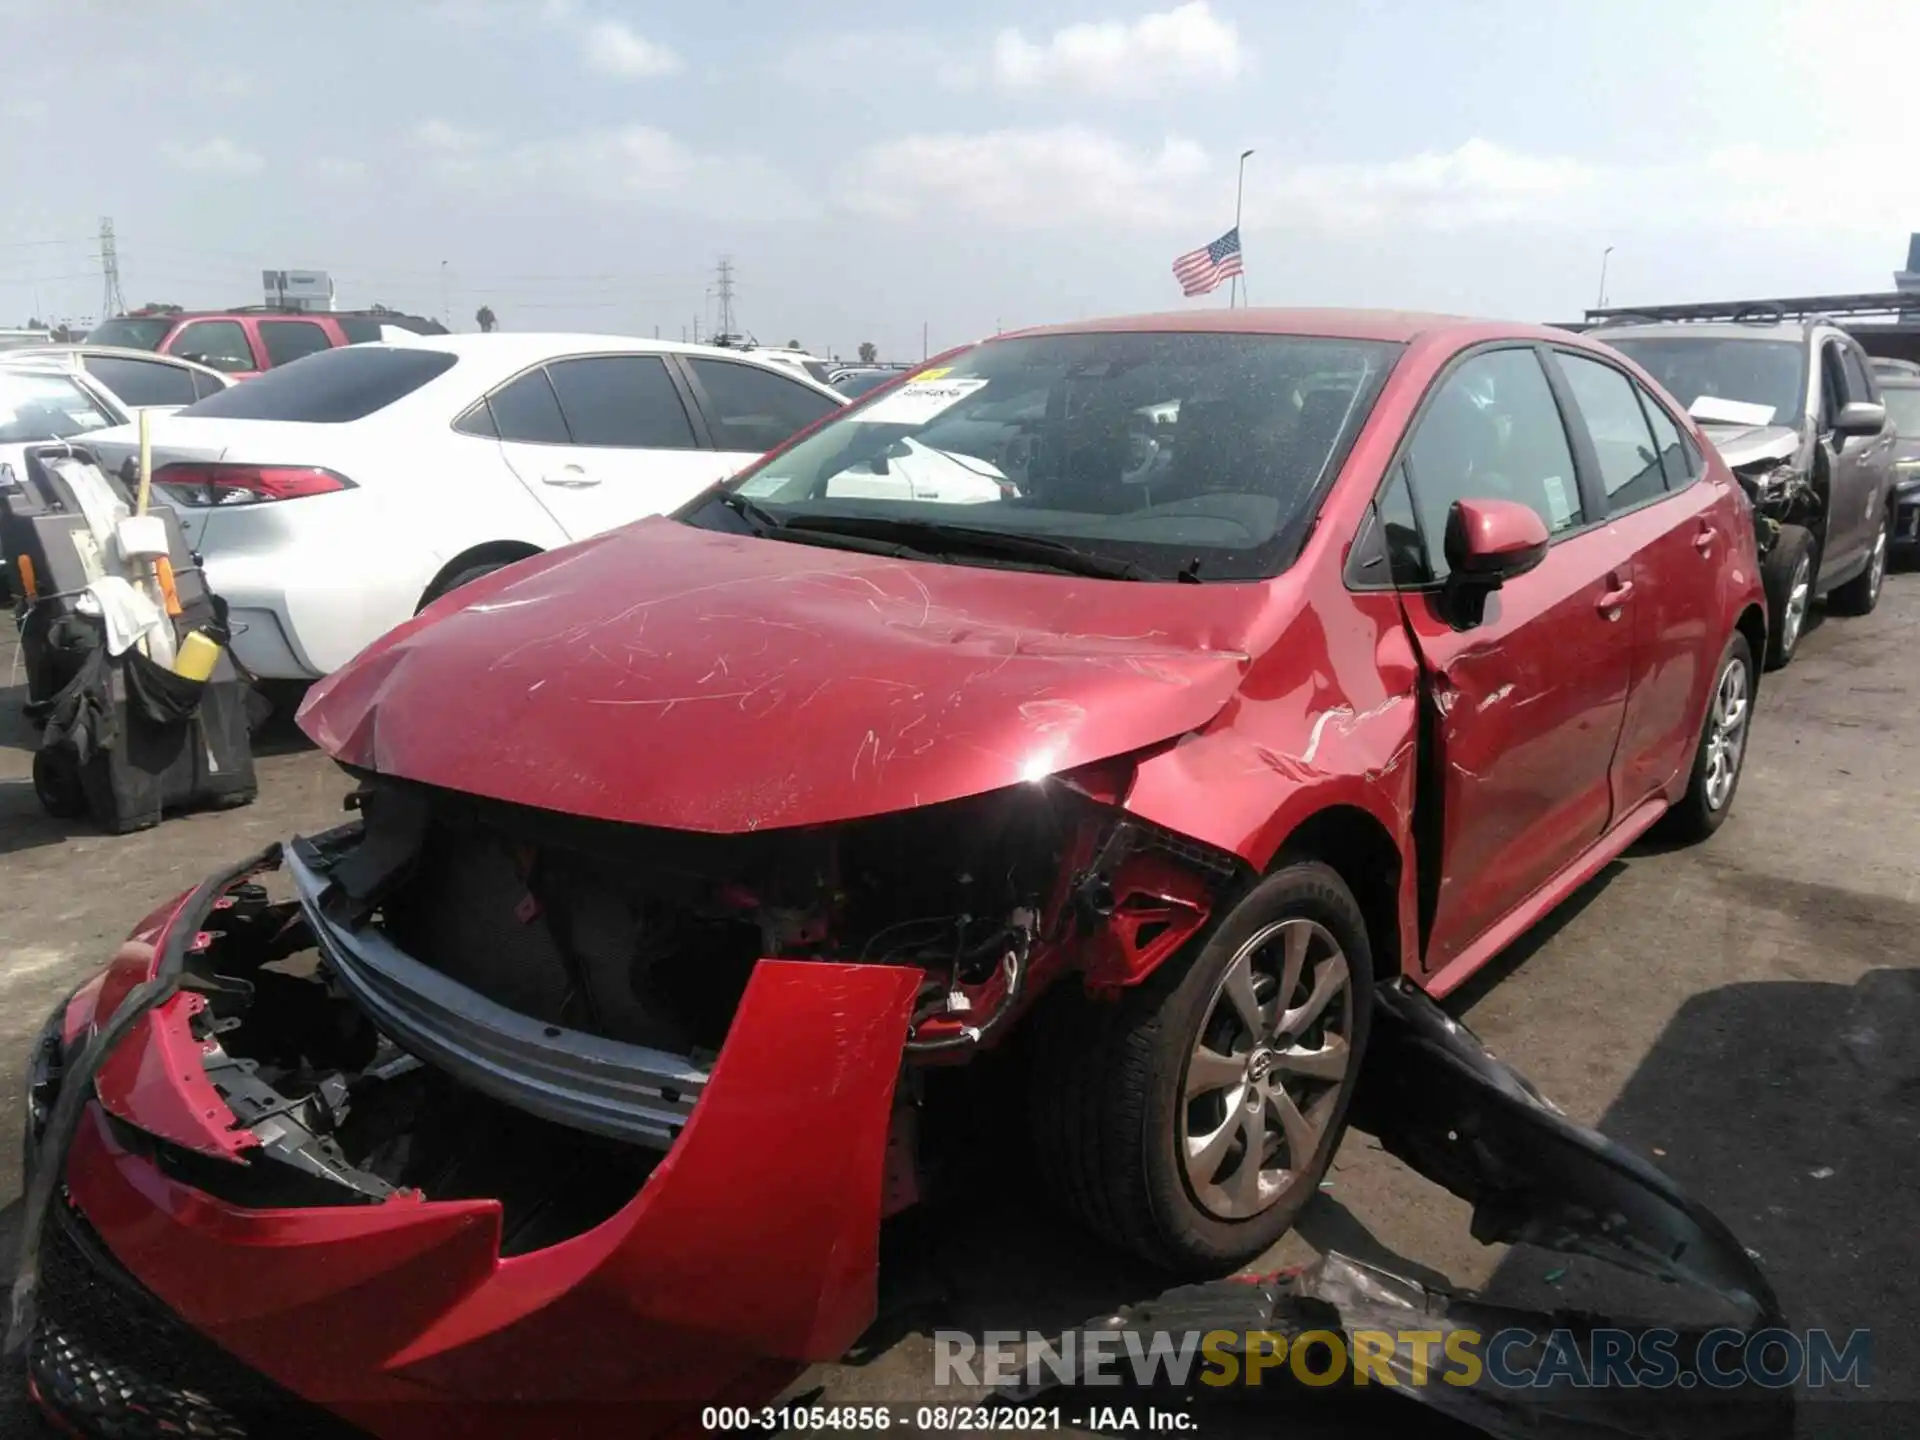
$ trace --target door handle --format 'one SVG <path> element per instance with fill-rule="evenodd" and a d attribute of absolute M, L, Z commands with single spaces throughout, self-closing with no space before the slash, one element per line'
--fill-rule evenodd
<path fill-rule="evenodd" d="M 1629 580 L 1622 583 L 1616 588 L 1603 593 L 1596 603 L 1596 608 L 1606 619 L 1617 619 L 1618 610 L 1630 597 L 1634 589 L 1633 582 Z"/>
<path fill-rule="evenodd" d="M 598 485 L 600 481 L 579 467 L 570 465 L 562 467 L 558 472 L 550 472 L 542 476 L 542 484 L 561 488 L 586 488 Z"/>
<path fill-rule="evenodd" d="M 1702 556 L 1710 555 L 1715 544 L 1716 534 L 1710 522 L 1703 520 L 1693 540 L 1693 545 Z"/>

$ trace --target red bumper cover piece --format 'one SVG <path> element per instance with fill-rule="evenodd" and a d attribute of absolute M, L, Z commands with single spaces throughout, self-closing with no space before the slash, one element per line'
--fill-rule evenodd
<path fill-rule="evenodd" d="M 104 1115 L 93 1109 L 73 1145 L 66 1174 L 72 1198 L 122 1263 L 165 1302 L 232 1353 L 289 1388 L 386 1437 L 547 1433 L 566 1413 L 631 1409 L 625 1433 L 719 1398 L 762 1399 L 806 1362 L 838 1357 L 874 1316 L 883 1162 L 892 1103 L 918 971 L 891 967 L 763 960 L 754 970 L 716 1067 L 681 1138 L 627 1207 L 591 1231 L 536 1253 L 501 1259 L 497 1202 L 398 1199 L 376 1206 L 244 1211 L 176 1182 L 118 1143 Z M 181 1073 L 142 1066 L 144 1083 L 113 1107 L 138 1124 L 141 1091 Z M 153 1043 L 150 1031 L 134 1032 L 128 1050 Z M 178 1090 L 159 1109 L 177 1114 Z"/>

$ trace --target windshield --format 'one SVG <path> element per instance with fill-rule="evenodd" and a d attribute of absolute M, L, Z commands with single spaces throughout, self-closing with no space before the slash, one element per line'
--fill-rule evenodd
<path fill-rule="evenodd" d="M 62 439 L 120 423 L 120 418 L 107 412 L 76 382 L 60 375 L 0 370 L 0 443 L 19 444 Z"/>
<path fill-rule="evenodd" d="M 797 445 L 747 470 L 729 488 L 769 522 L 815 528 L 833 522 L 884 523 L 914 546 L 911 527 L 954 527 L 1050 542 L 1054 547 L 1134 565 L 1149 578 L 1249 579 L 1271 574 L 1291 559 L 1326 482 L 1357 432 L 1401 346 L 1386 343 L 1295 336 L 1197 333 L 1088 333 L 987 342 L 847 410 Z M 737 508 L 714 498 L 682 517 L 692 523 L 732 529 Z"/>
<path fill-rule="evenodd" d="M 832 386 L 840 393 L 850 399 L 863 395 L 896 377 L 899 372 L 891 371 L 875 371 L 854 374 L 843 377 Z"/>
<path fill-rule="evenodd" d="M 1920 439 L 1920 386 L 1891 384 L 1883 377 L 1881 384 L 1881 394 L 1889 419 L 1896 434 L 1905 439 Z"/>
<path fill-rule="evenodd" d="M 87 343 L 155 351 L 176 323 L 174 317 L 142 318 L 122 317 L 106 321 L 92 329 L 87 336 Z"/>
<path fill-rule="evenodd" d="M 1802 418 L 1805 392 L 1804 347 L 1796 341 L 1769 339 L 1647 336 L 1614 339 L 1607 342 L 1649 372 L 1682 406 L 1691 410 L 1700 398 L 1713 398 L 1762 407 L 1771 412 L 1770 419 L 1757 423 L 1796 426 Z"/>

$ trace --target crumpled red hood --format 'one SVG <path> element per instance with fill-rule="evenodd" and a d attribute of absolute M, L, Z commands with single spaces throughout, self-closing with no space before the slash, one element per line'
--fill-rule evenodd
<path fill-rule="evenodd" d="M 1268 598 L 1262 585 L 1194 586 L 1095 580 L 1012 570 L 925 563 L 712 532 L 658 518 L 529 561 L 475 583 L 392 632 L 310 691 L 298 721 L 320 748 L 347 765 L 530 806 L 631 823 L 723 833 L 834 821 L 961 798 L 1129 751 L 1206 723 L 1230 700 L 1247 665 L 1247 628 Z"/>

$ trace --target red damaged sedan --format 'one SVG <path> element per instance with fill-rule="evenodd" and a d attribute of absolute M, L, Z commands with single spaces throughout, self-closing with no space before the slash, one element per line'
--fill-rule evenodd
<path fill-rule="evenodd" d="M 133 1413 L 238 1435 L 556 1433 L 610 1403 L 664 1422 L 699 1402 L 764 1398 L 809 1361 L 838 1357 L 874 1317 L 879 1227 L 920 1193 L 924 1086 L 991 1049 L 1022 1054 L 1036 1151 L 1058 1200 L 1104 1237 L 1182 1275 L 1221 1274 L 1267 1250 L 1313 1194 L 1343 1131 L 1385 992 L 1445 995 L 1658 821 L 1700 838 L 1725 819 L 1739 781 L 1766 628 L 1748 501 L 1684 412 L 1623 357 L 1570 333 L 1398 314 L 1224 310 L 1032 330 L 967 348 L 873 394 L 682 510 L 510 567 L 447 597 L 314 688 L 300 723 L 359 783 L 350 824 L 257 855 L 154 913 L 54 1019 L 37 1050 L 29 1114 L 29 1256 L 15 1299 L 40 1400 L 82 1429 L 138 1434 Z"/>

